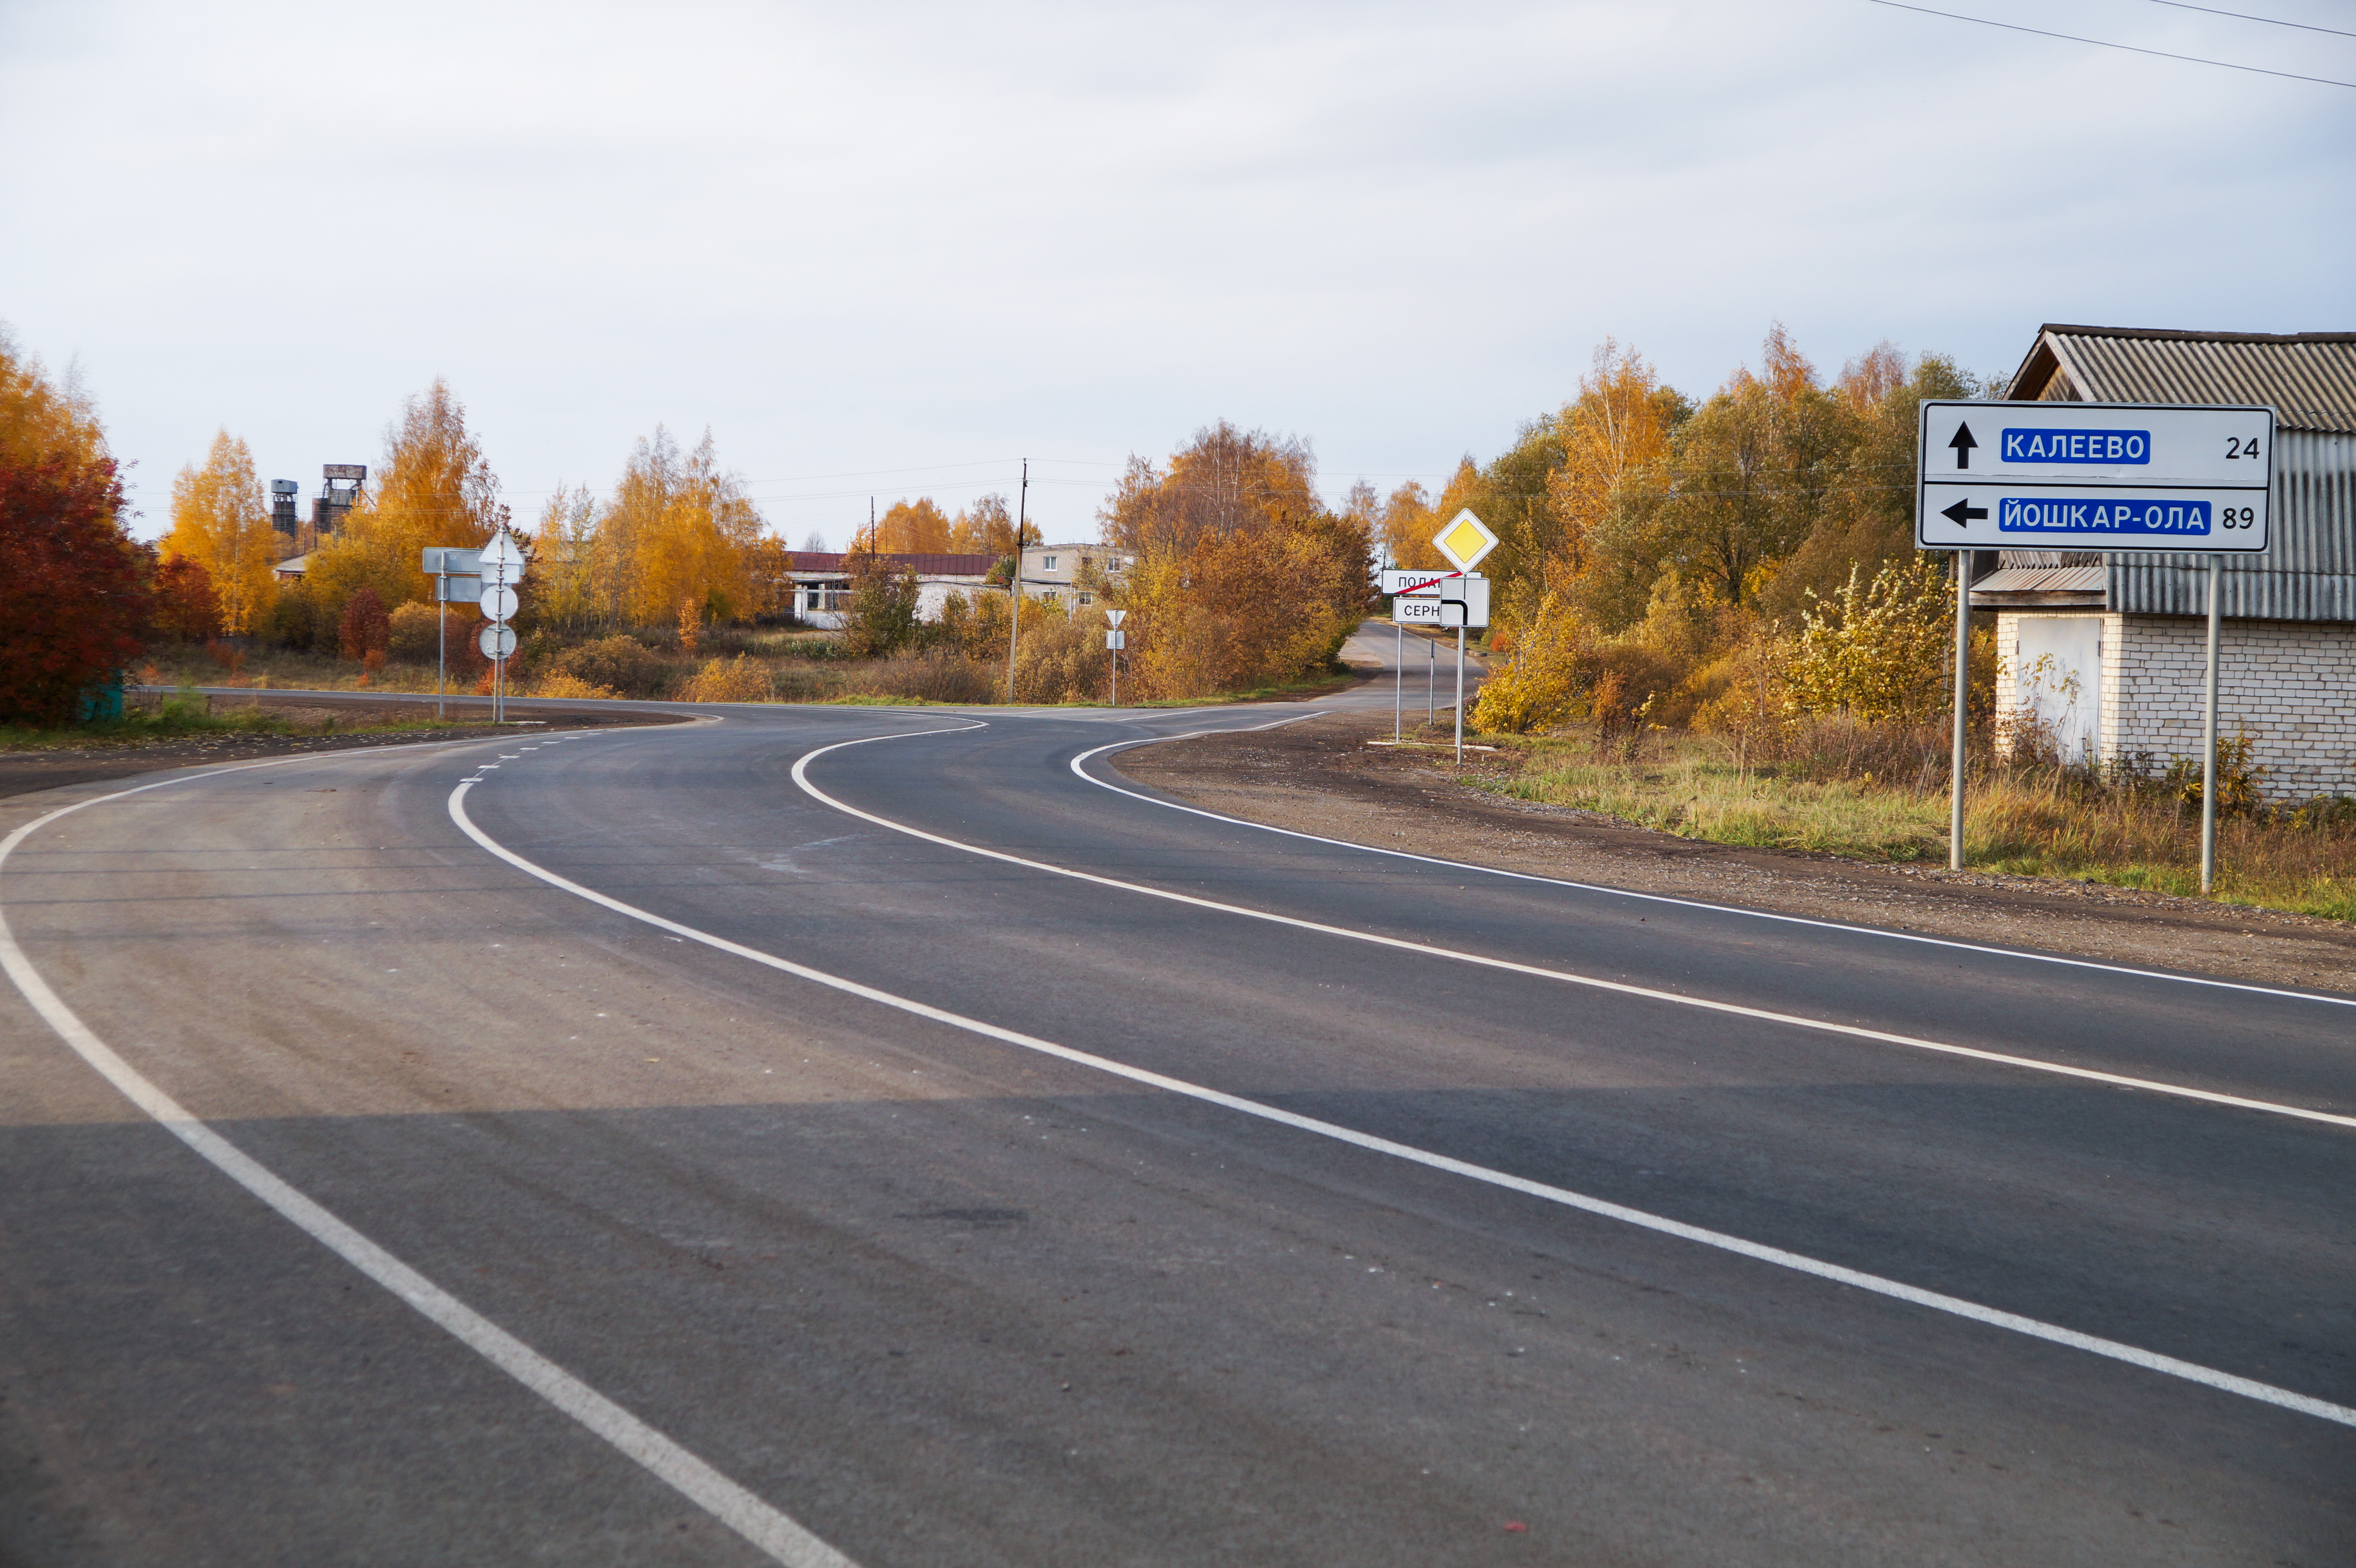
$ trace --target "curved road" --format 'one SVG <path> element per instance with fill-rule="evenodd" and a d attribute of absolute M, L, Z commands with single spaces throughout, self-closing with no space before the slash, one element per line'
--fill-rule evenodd
<path fill-rule="evenodd" d="M 1106 749 L 1183 731 L 1281 722 L 1303 709 L 1126 712 L 703 708 L 696 724 L 324 755 L 16 802 L 0 882 L 6 1138 L 0 1217 L 0 1561 L 117 1563 L 2342 1563 L 2356 1555 L 2356 1007 L 2327 997 L 1948 944 L 1477 870 L 1258 829 L 1177 806 L 1120 778 Z"/>

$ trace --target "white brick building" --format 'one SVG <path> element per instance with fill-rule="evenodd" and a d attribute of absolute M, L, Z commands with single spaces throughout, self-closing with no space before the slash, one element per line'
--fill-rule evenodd
<path fill-rule="evenodd" d="M 2048 325 L 2013 380 L 2008 397 L 2039 400 L 2273 404 L 2278 417 L 2269 552 L 2224 560 L 2218 725 L 2222 738 L 2248 737 L 2264 796 L 2280 802 L 2356 793 L 2356 334 L 2205 334 Z M 2200 755 L 2205 652 L 2206 560 L 2199 556 L 1998 551 L 1995 571 L 1975 577 L 1973 606 L 1997 611 L 1999 733 L 2033 718 L 2071 757 L 2154 772 Z"/>

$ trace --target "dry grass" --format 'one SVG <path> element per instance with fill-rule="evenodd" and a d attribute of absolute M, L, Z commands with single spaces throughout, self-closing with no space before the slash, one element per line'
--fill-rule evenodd
<path fill-rule="evenodd" d="M 1656 732 L 1633 741 L 1583 734 L 1508 739 L 1492 764 L 1467 779 L 1519 798 L 1589 810 L 1683 837 L 1754 847 L 1821 851 L 1889 862 L 1944 859 L 1948 819 L 1946 740 L 1933 730 L 1870 731 L 1871 727 L 1825 725 L 1771 763 L 1735 759 L 1724 741 Z M 2040 877 L 2063 877 L 2187 895 L 2199 894 L 2199 806 L 2162 782 L 2141 779 L 2104 780 L 2087 771 L 2046 763 L 1989 764 L 1974 772 L 1966 792 L 1965 864 L 1976 869 Z M 2335 919 L 2356 919 L 2356 799 L 2228 815 L 2218 827 L 2218 897 Z"/>

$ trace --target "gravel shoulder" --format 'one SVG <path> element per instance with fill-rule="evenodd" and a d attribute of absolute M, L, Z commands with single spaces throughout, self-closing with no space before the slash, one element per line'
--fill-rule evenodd
<path fill-rule="evenodd" d="M 1564 880 L 1862 925 L 2297 988 L 2356 994 L 2356 927 L 2341 922 L 2093 884 L 1861 861 L 1830 855 L 1741 848 L 1685 839 L 1590 813 L 1505 798 L 1461 781 L 1446 752 L 1392 750 L 1388 715 L 1332 714 L 1272 731 L 1200 735 L 1119 752 L 1115 763 L 1125 777 L 1194 805 L 1268 826 Z"/>

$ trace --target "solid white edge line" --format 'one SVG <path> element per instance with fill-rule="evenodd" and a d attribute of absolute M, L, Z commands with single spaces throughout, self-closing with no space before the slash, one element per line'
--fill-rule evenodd
<path fill-rule="evenodd" d="M 289 1221 L 476 1352 L 787 1568 L 857 1568 L 851 1560 L 681 1445 L 469 1307 L 231 1144 L 118 1056 L 60 999 L 18 946 L 0 904 L 0 965 L 32 1007 L 89 1066 L 183 1144 Z M 161 788 L 255 768 L 356 754 L 348 751 L 285 758 L 168 779 L 65 805 L 22 825 L 0 841 L 0 868 L 21 843 L 40 828 L 76 811 Z M 491 744 L 471 740 L 437 744 Z"/>
<path fill-rule="evenodd" d="M 850 740 L 809 751 L 795 764 L 791 774 L 803 792 L 841 812 L 907 836 L 968 853 L 1080 881 L 1226 914 L 1406 952 L 1695 1009 L 2083 1081 L 2356 1130 L 2356 1117 L 1956 1044 L 1620 982 L 1273 912 L 1059 866 L 937 835 L 851 806 L 821 791 L 807 776 L 809 763 L 834 750 L 919 734 L 954 732 L 937 730 Z"/>
<path fill-rule="evenodd" d="M 1500 1171 L 1062 1045 L 805 965 L 639 908 L 567 879 L 501 845 L 473 822 L 463 803 L 468 785 L 461 783 L 448 799 L 452 819 L 474 842 L 519 870 L 593 904 L 707 947 L 884 1007 L 1134 1083 L 1461 1178 L 2046 1342 L 2057 1344 L 2329 1422 L 2356 1428 L 2355 1409 L 2193 1363 Z M 807 752 L 801 763 L 842 746 L 956 731 L 934 729 L 841 742 Z"/>
<path fill-rule="evenodd" d="M 1075 774 L 1095 786 L 1160 807 L 1254 830 L 1462 871 L 1656 903 L 2027 961 L 2356 1008 L 2356 997 L 2305 992 L 2205 976 L 2144 969 L 2088 959 L 1976 944 L 1916 933 L 1870 927 L 1574 880 L 1463 862 L 1270 826 L 1154 796 L 1111 784 L 1087 773 L 1080 765 L 1088 759 L 1111 752 L 1218 733 L 1247 733 L 1276 724 L 1233 731 L 1199 731 L 1114 742 L 1078 754 L 1070 764 Z"/>

